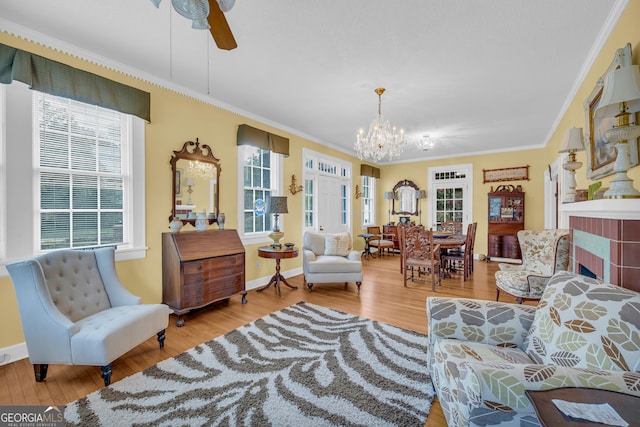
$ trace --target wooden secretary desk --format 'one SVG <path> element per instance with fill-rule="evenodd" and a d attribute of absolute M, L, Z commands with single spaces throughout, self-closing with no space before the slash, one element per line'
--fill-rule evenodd
<path fill-rule="evenodd" d="M 488 261 L 492 258 L 521 259 L 521 252 L 517 236 L 517 232 L 524 229 L 525 211 L 525 195 L 520 186 L 506 185 L 502 185 L 488 193 Z"/>
<path fill-rule="evenodd" d="M 177 326 L 181 327 L 184 323 L 183 315 L 193 310 L 230 297 L 238 293 L 242 294 L 242 303 L 246 303 L 245 276 L 245 250 L 235 230 L 212 230 L 201 231 L 166 232 L 162 234 L 163 303 L 167 304 L 178 316 Z"/>

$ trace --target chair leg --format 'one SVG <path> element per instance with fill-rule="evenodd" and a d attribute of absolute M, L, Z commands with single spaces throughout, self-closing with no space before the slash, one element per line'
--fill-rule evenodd
<path fill-rule="evenodd" d="M 357 291 L 359 294 L 360 290 L 360 287 L 362 283 L 363 282 L 355 282 L 357 286 Z"/>
<path fill-rule="evenodd" d="M 37 382 L 41 382 L 45 380 L 47 374 L 48 368 L 48 364 L 34 364 L 33 367 L 34 368 L 35 380 Z"/>
<path fill-rule="evenodd" d="M 310 293 L 312 291 L 313 283 L 311 283 L 307 282 L 307 288 Z"/>
<path fill-rule="evenodd" d="M 112 364 L 107 364 L 109 365 L 102 366 L 101 369 L 101 375 L 104 380 L 105 387 L 106 386 L 110 385 L 110 381 L 112 373 Z"/>
<path fill-rule="evenodd" d="M 157 333 L 157 339 L 161 348 L 165 347 L 164 346 L 165 336 L 165 329 L 164 329 Z"/>

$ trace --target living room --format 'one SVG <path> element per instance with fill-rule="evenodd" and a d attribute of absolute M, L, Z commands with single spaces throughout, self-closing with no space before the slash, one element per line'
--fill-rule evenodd
<path fill-rule="evenodd" d="M 120 258 L 117 267 L 119 277 L 131 292 L 141 297 L 144 303 L 156 303 L 162 301 L 162 234 L 168 232 L 172 200 L 172 175 L 169 161 L 175 150 L 179 150 L 186 141 L 198 139 L 204 144 L 208 144 L 221 164 L 219 209 L 226 214 L 225 229 L 237 229 L 240 221 L 240 170 L 237 137 L 238 126 L 244 124 L 289 139 L 289 154 L 282 162 L 283 194 L 288 195 L 288 213 L 282 217 L 285 240 L 301 245 L 304 226 L 302 196 L 290 194 L 287 188 L 291 176 L 302 177 L 303 150 L 312 150 L 352 164 L 351 174 L 354 178 L 350 191 L 359 183 L 360 165 L 364 163 L 355 156 L 303 137 L 298 134 L 215 105 L 131 75 L 127 70 L 110 69 L 99 65 L 89 59 L 66 54 L 64 46 L 49 46 L 31 41 L 27 34 L 4 30 L 0 34 L 0 43 L 60 62 L 136 88 L 151 94 L 152 122 L 144 124 L 144 188 L 138 202 L 142 202 L 143 222 L 141 244 L 130 252 L 143 254 Z M 575 90 L 575 95 L 560 116 L 546 146 L 539 148 L 459 156 L 440 159 L 376 165 L 380 168 L 380 178 L 376 182 L 377 200 L 376 217 L 380 225 L 387 222 L 388 206 L 382 195 L 404 179 L 412 180 L 420 188 L 428 188 L 427 168 L 466 164 L 473 166 L 473 191 L 472 196 L 473 220 L 478 223 L 476 254 L 486 254 L 488 245 L 487 228 L 487 195 L 496 184 L 483 181 L 483 171 L 529 165 L 529 180 L 520 182 L 526 193 L 526 229 L 545 229 L 549 197 L 545 192 L 548 167 L 553 164 L 559 165 L 559 150 L 568 129 L 575 127 L 586 127 L 583 104 L 611 63 L 617 49 L 631 43 L 633 64 L 639 63 L 640 41 L 640 28 L 637 23 L 640 12 L 640 1 L 623 2 L 620 15 L 613 24 L 583 76 L 575 79 L 582 82 Z M 16 254 L 9 245 L 2 261 L 3 274 L 0 278 L 0 322 L 3 326 L 0 336 L 0 355 L 7 354 L 11 363 L 27 356 L 16 298 L 11 281 L 4 270 L 4 264 L 25 257 L 23 252 Z M 245 245 L 247 291 L 265 285 L 273 273 L 274 263 L 259 257 L 257 248 L 265 242 Z M 361 226 L 361 205 L 355 197 L 350 217 L 354 248 L 362 250 L 365 244 L 357 236 L 365 231 Z M 599 180 L 605 188 L 613 180 L 613 175 L 591 180 L 584 166 L 575 174 L 578 189 L 585 189 Z M 302 271 L 302 258 L 282 260 L 282 271 L 285 277 L 299 276 Z M 19 218 L 29 217 L 22 206 L 19 212 L 8 212 L 5 230 L 12 228 Z M 640 181 L 640 167 L 634 166 L 628 172 L 629 178 Z M 577 152 L 577 161 L 587 164 L 587 152 Z M 330 296 L 324 302 L 335 302 L 334 308 L 341 309 L 340 302 Z M 278 298 L 266 291 L 260 298 Z M 244 311 L 258 304 L 250 299 Z M 360 314 L 366 317 L 369 310 L 363 307 Z M 414 303 L 424 311 L 424 301 Z M 33 381 L 29 376 L 16 381 Z M 391 221 L 398 221 L 398 215 L 393 215 Z M 9 185 L 19 185 L 8 178 Z M 211 323 L 204 326 L 214 328 L 216 324 Z M 398 284 L 401 289 L 401 278 L 398 274 Z M 184 231 L 194 230 L 185 226 Z"/>

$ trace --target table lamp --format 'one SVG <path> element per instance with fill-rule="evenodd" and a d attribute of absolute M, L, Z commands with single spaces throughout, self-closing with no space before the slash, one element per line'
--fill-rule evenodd
<path fill-rule="evenodd" d="M 185 185 L 188 186 L 187 192 L 189 196 L 188 197 L 187 205 L 193 205 L 191 195 L 193 191 L 191 187 L 195 185 L 194 179 L 192 177 L 188 177 L 186 178 L 185 179 Z"/>
<path fill-rule="evenodd" d="M 576 161 L 576 151 L 584 151 L 583 136 L 582 128 L 575 128 L 575 127 L 568 130 L 559 151 L 561 153 L 569 153 L 568 160 L 563 164 L 563 168 L 569 172 L 568 187 L 568 191 L 564 194 L 563 202 L 575 202 L 576 192 L 576 186 L 575 171 L 581 167 L 582 163 Z"/>
<path fill-rule="evenodd" d="M 389 200 L 388 221 L 388 225 L 392 225 L 391 222 L 390 218 L 391 212 L 391 200 L 394 199 L 394 193 L 390 191 L 384 193 L 384 198 L 385 200 Z"/>
<path fill-rule="evenodd" d="M 418 190 L 417 196 L 419 205 L 419 214 L 420 222 L 419 226 L 422 226 L 421 222 L 422 214 L 422 202 L 419 200 L 425 199 L 427 198 L 427 194 L 426 190 L 422 189 L 423 190 Z"/>
<path fill-rule="evenodd" d="M 270 247 L 278 249 L 281 248 L 280 240 L 284 237 L 284 233 L 280 231 L 278 223 L 278 219 L 280 214 L 288 213 L 287 202 L 287 196 L 271 196 L 268 201 L 267 214 L 274 214 L 274 224 L 272 232 L 268 235 L 273 241 Z"/>
<path fill-rule="evenodd" d="M 615 178 L 611 181 L 609 189 L 604 193 L 604 197 L 613 199 L 640 198 L 640 192 L 633 187 L 633 181 L 626 175 L 630 165 L 628 146 L 629 139 L 634 142 L 640 135 L 640 127 L 630 123 L 630 114 L 640 111 L 640 71 L 637 65 L 625 64 L 625 66 L 608 72 L 605 79 L 602 96 L 594 114 L 596 118 L 616 116 L 617 124 L 605 132 L 604 136 L 607 142 L 616 142 L 617 155 L 613 170 L 616 174 Z"/>

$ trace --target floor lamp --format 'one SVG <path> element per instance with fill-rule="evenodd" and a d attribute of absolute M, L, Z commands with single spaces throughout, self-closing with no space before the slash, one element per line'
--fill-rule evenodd
<path fill-rule="evenodd" d="M 388 225 L 392 225 L 391 222 L 390 215 L 391 217 L 391 200 L 395 199 L 394 198 L 394 193 L 392 192 L 385 192 L 384 194 L 384 198 L 385 200 L 389 200 L 388 221 Z"/>
<path fill-rule="evenodd" d="M 612 70 L 606 75 L 601 99 L 593 117 L 610 117 L 615 115 L 617 122 L 616 126 L 606 131 L 604 137 L 610 143 L 616 142 L 617 155 L 613 170 L 616 174 L 615 178 L 611 181 L 609 189 L 604 193 L 604 197 L 613 199 L 640 198 L 640 192 L 633 187 L 633 181 L 627 176 L 627 172 L 631 165 L 629 157 L 628 144 L 629 139 L 633 142 L 640 136 L 640 127 L 630 123 L 630 115 L 640 111 L 640 71 L 637 65 L 629 64 L 620 68 Z"/>
<path fill-rule="evenodd" d="M 419 206 L 419 212 L 420 224 L 418 225 L 422 226 L 422 204 L 421 200 L 425 199 L 427 198 L 427 194 L 426 190 L 419 190 L 417 195 Z"/>

